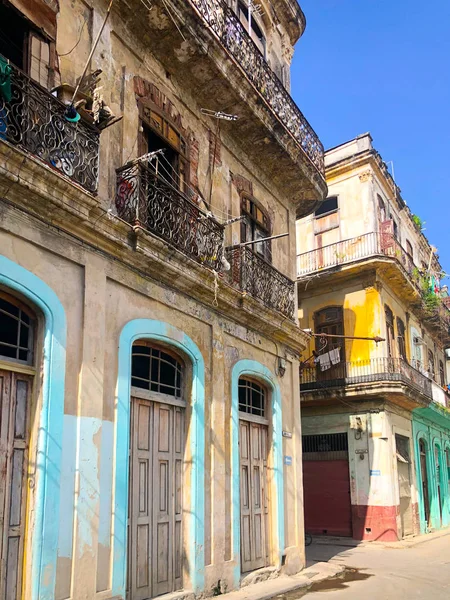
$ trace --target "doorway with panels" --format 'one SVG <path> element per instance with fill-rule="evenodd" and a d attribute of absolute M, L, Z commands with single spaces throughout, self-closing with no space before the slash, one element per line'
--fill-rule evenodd
<path fill-rule="evenodd" d="M 183 484 L 185 465 L 185 440 L 187 372 L 183 359 L 169 349 L 141 339 L 134 344 L 132 350 L 129 471 L 128 556 L 128 575 L 127 600 L 146 600 L 183 589 Z"/>
<path fill-rule="evenodd" d="M 240 526 L 241 572 L 246 573 L 269 565 L 270 540 L 269 517 L 269 506 L 270 498 L 267 474 L 267 469 L 270 439 L 269 428 L 269 410 L 268 393 L 266 389 L 259 381 L 246 377 L 241 377 L 238 384 L 239 394 L 239 451 L 240 473 Z"/>
<path fill-rule="evenodd" d="M 7 293 L 0 291 L 0 471 L 3 475 L 0 479 L 0 600 L 18 600 L 22 598 L 23 576 L 23 567 L 25 551 L 25 530 L 27 503 L 27 482 L 29 453 L 31 396 L 35 369 L 35 357 L 34 348 L 36 333 L 36 315 L 27 305 Z"/>

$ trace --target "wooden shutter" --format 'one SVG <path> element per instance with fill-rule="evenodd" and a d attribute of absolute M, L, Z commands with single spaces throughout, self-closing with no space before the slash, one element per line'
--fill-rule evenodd
<path fill-rule="evenodd" d="M 49 85 L 50 53 L 50 44 L 34 33 L 29 33 L 29 73 L 32 79 L 33 79 L 47 89 Z"/>

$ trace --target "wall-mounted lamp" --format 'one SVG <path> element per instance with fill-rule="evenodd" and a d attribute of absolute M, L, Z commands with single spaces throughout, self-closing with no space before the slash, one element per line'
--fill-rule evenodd
<path fill-rule="evenodd" d="M 277 362 L 277 373 L 279 377 L 283 377 L 285 375 L 286 369 L 286 359 L 282 357 L 278 357 Z"/>

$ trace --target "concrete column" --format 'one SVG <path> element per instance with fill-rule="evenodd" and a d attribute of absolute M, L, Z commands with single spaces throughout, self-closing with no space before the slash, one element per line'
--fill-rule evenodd
<path fill-rule="evenodd" d="M 76 486 L 75 497 L 75 532 L 73 586 L 73 596 L 80 600 L 93 598 L 96 591 L 96 571 L 99 516 L 99 476 L 100 450 L 102 431 L 104 351 L 106 278 L 103 259 L 89 255 L 89 261 L 85 266 L 82 365 L 80 375 L 77 421 Z"/>

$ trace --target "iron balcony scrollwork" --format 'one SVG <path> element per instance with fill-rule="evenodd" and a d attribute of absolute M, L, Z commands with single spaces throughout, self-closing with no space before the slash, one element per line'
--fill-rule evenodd
<path fill-rule="evenodd" d="M 226 257 L 231 266 L 227 276 L 231 284 L 262 302 L 269 308 L 276 310 L 294 321 L 295 309 L 295 283 L 276 269 L 263 258 L 246 246 L 227 247 Z"/>
<path fill-rule="evenodd" d="M 221 43 L 231 54 L 245 72 L 248 78 L 297 142 L 320 173 L 324 176 L 324 151 L 322 143 L 277 76 L 273 71 L 232 9 L 222 0 L 189 0 L 205 22 Z"/>
<path fill-rule="evenodd" d="M 117 183 L 115 203 L 118 216 L 132 225 L 138 225 L 165 241 L 189 257 L 213 270 L 219 270 L 223 255 L 224 227 L 197 206 L 170 183 L 141 160 L 117 169 Z"/>
<path fill-rule="evenodd" d="M 45 89 L 12 64 L 10 64 L 11 99 L 5 99 L 4 95 L 0 95 L 0 139 L 18 146 L 67 176 L 90 192 L 95 192 L 98 186 L 99 132 L 81 120 L 75 124 L 65 119 L 66 106 Z"/>

